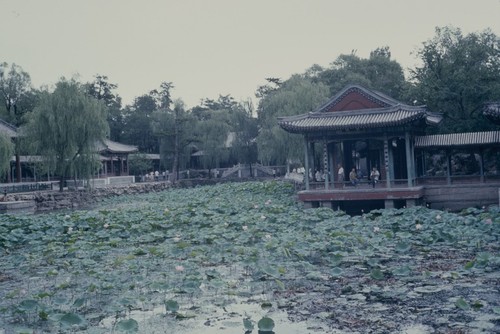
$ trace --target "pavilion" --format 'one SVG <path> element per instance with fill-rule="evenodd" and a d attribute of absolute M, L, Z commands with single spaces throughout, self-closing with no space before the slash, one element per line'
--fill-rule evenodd
<path fill-rule="evenodd" d="M 430 111 L 424 106 L 410 106 L 379 92 L 357 85 L 349 85 L 314 111 L 302 115 L 278 118 L 279 125 L 286 131 L 304 136 L 305 166 L 304 180 L 305 189 L 298 193 L 299 200 L 312 207 L 323 206 L 351 210 L 400 207 L 417 205 L 425 203 L 434 207 L 457 209 L 464 206 L 498 203 L 498 179 L 490 177 L 498 172 L 497 165 L 485 171 L 484 154 L 489 157 L 499 155 L 500 131 L 425 136 L 427 127 L 440 125 L 442 115 Z M 469 174 L 460 176 L 455 161 L 468 156 L 477 161 L 478 168 Z M 449 187 L 461 187 L 466 182 L 469 194 L 463 194 L 456 198 L 448 200 Z M 360 176 L 361 183 L 354 187 L 349 183 L 349 172 L 353 167 Z M 369 176 L 373 166 L 380 171 L 380 182 L 373 188 Z M 337 176 L 338 166 L 343 166 L 345 182 L 339 182 Z M 324 177 L 320 180 L 314 180 L 313 174 L 319 169 Z M 436 168 L 436 160 L 443 155 L 444 159 Z M 485 182 L 496 184 L 486 191 Z M 442 194 L 434 188 L 445 189 Z M 478 197 L 477 192 L 487 194 Z"/>

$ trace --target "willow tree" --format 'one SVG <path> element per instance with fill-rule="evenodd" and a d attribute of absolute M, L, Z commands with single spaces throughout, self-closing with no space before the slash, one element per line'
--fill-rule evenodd
<path fill-rule="evenodd" d="M 9 167 L 11 158 L 13 153 L 13 146 L 11 141 L 9 137 L 4 134 L 0 132 L 0 181 L 3 177 L 3 175 L 9 171 Z"/>
<path fill-rule="evenodd" d="M 65 179 L 77 174 L 79 178 L 88 179 L 96 173 L 99 166 L 98 156 L 96 150 L 97 144 L 106 137 L 109 130 L 106 119 L 107 113 L 105 105 L 96 99 L 85 94 L 84 89 L 80 84 L 73 80 L 63 79 L 56 84 L 56 88 L 52 93 L 45 91 L 41 94 L 39 102 L 30 117 L 24 132 L 30 145 L 35 153 L 40 155 L 54 168 L 54 172 L 60 177 L 60 190 L 63 190 Z"/>
<path fill-rule="evenodd" d="M 208 116 L 206 120 L 198 122 L 197 132 L 198 136 L 198 149 L 203 152 L 201 159 L 204 167 L 210 170 L 214 168 L 219 168 L 221 163 L 226 162 L 229 157 L 229 148 L 227 144 L 228 138 L 231 130 L 230 125 L 230 116 L 227 110 L 217 110 L 215 111 L 209 111 L 210 116 Z"/>
<path fill-rule="evenodd" d="M 259 159 L 266 164 L 280 164 L 303 160 L 304 155 L 303 150 L 304 146 L 303 137 L 299 135 L 289 133 L 280 128 L 278 124 L 278 117 L 283 116 L 291 116 L 306 113 L 315 109 L 327 100 L 329 96 L 329 91 L 327 86 L 322 83 L 316 83 L 306 77 L 299 75 L 293 75 L 292 77 L 281 84 L 278 88 L 271 90 L 260 100 L 257 112 L 260 130 L 257 139 L 258 151 Z"/>

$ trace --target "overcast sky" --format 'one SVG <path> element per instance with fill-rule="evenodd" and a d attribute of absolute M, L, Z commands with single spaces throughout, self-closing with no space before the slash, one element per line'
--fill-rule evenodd
<path fill-rule="evenodd" d="M 118 93 L 128 105 L 134 98 L 158 87 L 163 80 L 174 83 L 173 98 L 181 98 L 189 108 L 198 105 L 202 97 L 215 99 L 220 95 L 231 94 L 237 101 L 253 98 L 257 87 L 265 83 L 265 77 L 289 78 L 293 73 L 302 73 L 314 63 L 326 67 L 340 55 L 356 50 L 358 57 L 367 58 L 376 47 L 389 46 L 393 57 L 405 68 L 412 67 L 418 62 L 415 53 L 425 41 L 435 36 L 435 27 L 452 26 L 460 28 L 464 34 L 490 29 L 500 37 L 500 0 L 245 0 L 0 0 L 1 23 L 0 38 L 0 62 L 16 63 L 29 73 L 35 87 L 54 84 L 62 75 L 68 78 L 78 75 L 81 82 L 91 81 L 96 74 L 107 75 L 110 82 L 118 84 Z"/>

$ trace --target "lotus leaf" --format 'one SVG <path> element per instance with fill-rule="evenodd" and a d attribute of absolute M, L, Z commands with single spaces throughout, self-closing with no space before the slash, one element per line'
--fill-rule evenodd
<path fill-rule="evenodd" d="M 244 318 L 243 320 L 243 324 L 246 331 L 253 331 L 254 327 L 254 322 L 249 318 Z"/>
<path fill-rule="evenodd" d="M 131 333 L 137 333 L 139 330 L 139 325 L 137 321 L 133 319 L 128 319 L 126 320 L 121 320 L 116 324 L 115 329 L 120 332 Z"/>
<path fill-rule="evenodd" d="M 275 325 L 274 320 L 268 317 L 264 317 L 258 321 L 258 329 L 263 332 L 270 332 L 274 329 Z"/>
<path fill-rule="evenodd" d="M 18 309 L 21 311 L 27 312 L 36 310 L 39 306 L 39 305 L 38 301 L 30 299 L 28 300 L 24 300 L 19 304 Z"/>
<path fill-rule="evenodd" d="M 370 277 L 376 280 L 383 280 L 385 277 L 384 273 L 379 269 L 377 267 L 370 272 Z"/>
<path fill-rule="evenodd" d="M 72 313 L 65 313 L 59 320 L 60 324 L 64 327 L 69 327 L 76 326 L 80 327 L 86 324 L 86 321 L 84 317 L 78 314 Z"/>
<path fill-rule="evenodd" d="M 165 301 L 165 307 L 167 312 L 169 312 L 176 313 L 179 309 L 179 305 L 177 301 L 172 300 L 169 300 Z"/>
<path fill-rule="evenodd" d="M 460 298 L 455 302 L 455 306 L 463 310 L 468 310 L 470 307 L 468 303 L 462 298 Z"/>

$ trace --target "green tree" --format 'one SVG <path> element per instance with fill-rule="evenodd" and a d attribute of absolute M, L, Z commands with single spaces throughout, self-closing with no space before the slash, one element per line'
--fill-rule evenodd
<path fill-rule="evenodd" d="M 256 162 L 258 157 L 257 152 L 257 146 L 256 139 L 258 135 L 259 128 L 258 127 L 258 118 L 253 117 L 254 109 L 250 101 L 239 103 L 238 105 L 233 111 L 231 115 L 231 131 L 234 135 L 234 138 L 231 144 L 231 150 L 238 161 L 242 163 L 251 165 L 251 163 Z"/>
<path fill-rule="evenodd" d="M 196 132 L 198 137 L 197 149 L 204 152 L 201 160 L 205 167 L 210 169 L 216 167 L 226 164 L 237 163 L 251 163 L 257 161 L 257 149 L 255 141 L 258 133 L 257 119 L 253 117 L 254 109 L 251 101 L 247 101 L 237 102 L 231 95 L 219 95 L 218 100 L 206 99 L 202 100 L 201 105 L 193 108 L 190 112 L 199 120 Z M 261 88 L 261 92 L 267 89 Z"/>
<path fill-rule="evenodd" d="M 121 139 L 122 137 L 123 142 L 128 144 L 137 145 L 140 152 L 149 153 L 159 153 L 159 143 L 158 138 L 154 135 L 152 123 L 153 121 L 153 114 L 158 108 L 154 97 L 148 94 L 146 94 L 136 98 L 131 106 L 127 106 L 124 110 L 124 124 Z"/>
<path fill-rule="evenodd" d="M 330 89 L 330 95 L 335 94 L 349 84 L 358 84 L 373 89 L 378 90 L 394 98 L 398 99 L 402 99 L 407 89 L 407 85 L 401 65 L 396 61 L 391 59 L 391 54 L 389 46 L 378 48 L 371 52 L 369 59 L 362 59 L 354 53 L 341 55 L 332 63 L 330 68 L 322 70 L 318 65 L 314 65 L 306 72 L 306 76 L 310 76 L 313 80 L 326 84 Z"/>
<path fill-rule="evenodd" d="M 175 100 L 173 109 L 160 109 L 154 112 L 152 119 L 152 125 L 153 133 L 160 141 L 160 155 L 163 163 L 167 166 L 167 162 L 171 162 L 172 174 L 171 180 L 174 182 L 178 179 L 179 168 L 186 165 L 190 158 L 190 146 L 197 140 L 193 131 L 196 127 L 196 118 L 191 114 L 186 112 L 184 104 L 181 100 Z"/>
<path fill-rule="evenodd" d="M 436 34 L 434 38 L 424 43 L 418 54 L 422 64 L 411 72 L 411 77 L 413 84 L 410 93 L 416 104 L 426 104 L 431 111 L 443 113 L 444 118 L 443 125 L 438 129 L 442 132 L 455 132 L 476 131 L 494 127 L 482 114 L 482 108 L 486 102 L 496 101 L 500 99 L 500 38 L 489 30 L 464 36 L 458 28 L 445 27 L 436 29 Z"/>
<path fill-rule="evenodd" d="M 171 105 L 173 102 L 171 95 L 171 91 L 174 87 L 172 82 L 163 82 L 160 84 L 160 88 L 159 90 L 155 89 L 150 92 L 150 96 L 152 96 L 155 100 L 156 105 L 156 109 L 170 109 Z"/>
<path fill-rule="evenodd" d="M 0 180 L 4 179 L 5 175 L 9 170 L 10 162 L 13 152 L 13 145 L 9 137 L 8 137 L 2 133 L 0 133 Z"/>
<path fill-rule="evenodd" d="M 51 93 L 45 90 L 41 95 L 39 103 L 29 118 L 29 122 L 23 130 L 34 153 L 42 155 L 49 165 L 54 166 L 55 173 L 60 177 L 60 190 L 63 190 L 65 179 L 78 173 L 78 177 L 89 179 L 97 170 L 99 163 L 96 151 L 97 143 L 105 138 L 109 130 L 106 120 L 106 108 L 103 103 L 87 95 L 81 85 L 73 80 L 69 81 L 63 78 L 56 85 L 55 90 Z"/>
<path fill-rule="evenodd" d="M 290 134 L 279 127 L 277 118 L 281 116 L 291 116 L 306 113 L 315 109 L 329 98 L 329 90 L 327 86 L 320 82 L 314 82 L 309 78 L 302 75 L 293 75 L 290 79 L 286 80 L 280 87 L 266 95 L 259 101 L 259 106 L 257 110 L 259 128 L 260 130 L 257 138 L 258 156 L 261 161 L 266 164 L 274 163 L 279 164 L 287 163 L 291 160 L 303 160 L 303 149 L 304 145 L 302 136 L 298 135 Z"/>
<path fill-rule="evenodd" d="M 38 92 L 32 89 L 30 75 L 19 66 L 14 63 L 10 65 L 4 62 L 0 64 L 0 93 L 4 108 L 0 108 L 0 118 L 1 118 L 18 127 L 22 125 L 24 121 L 24 115 L 33 110 L 37 100 Z M 16 159 L 16 174 L 17 182 L 21 182 L 21 168 L 20 157 L 22 146 L 19 138 L 16 138 L 14 147 Z"/>
<path fill-rule="evenodd" d="M 86 90 L 89 95 L 103 102 L 108 109 L 108 117 L 107 119 L 110 130 L 109 138 L 114 141 L 118 142 L 122 141 L 122 135 L 124 127 L 124 120 L 121 102 L 121 97 L 114 92 L 118 88 L 117 84 L 110 83 L 107 76 L 97 74 L 92 82 L 86 84 Z"/>
<path fill-rule="evenodd" d="M 16 126 L 20 126 L 22 121 L 22 116 L 28 111 L 32 111 L 31 98 L 30 100 L 31 82 L 29 74 L 23 70 L 19 65 L 13 64 L 10 65 L 5 62 L 0 64 L 0 92 L 4 107 L 5 107 L 3 115 L 7 121 Z"/>
<path fill-rule="evenodd" d="M 128 164 L 129 170 L 131 174 L 136 175 L 143 175 L 147 172 L 153 168 L 151 160 L 147 158 L 146 154 L 142 153 L 138 153 L 140 154 L 133 154 L 129 155 Z"/>
<path fill-rule="evenodd" d="M 197 149 L 203 152 L 201 158 L 204 168 L 210 169 L 219 168 L 222 162 L 226 162 L 229 157 L 229 146 L 228 140 L 230 137 L 231 126 L 230 125 L 230 116 L 227 110 L 221 109 L 223 110 L 212 110 L 207 112 L 209 116 L 204 120 L 199 122 L 196 130 L 197 136 Z"/>

